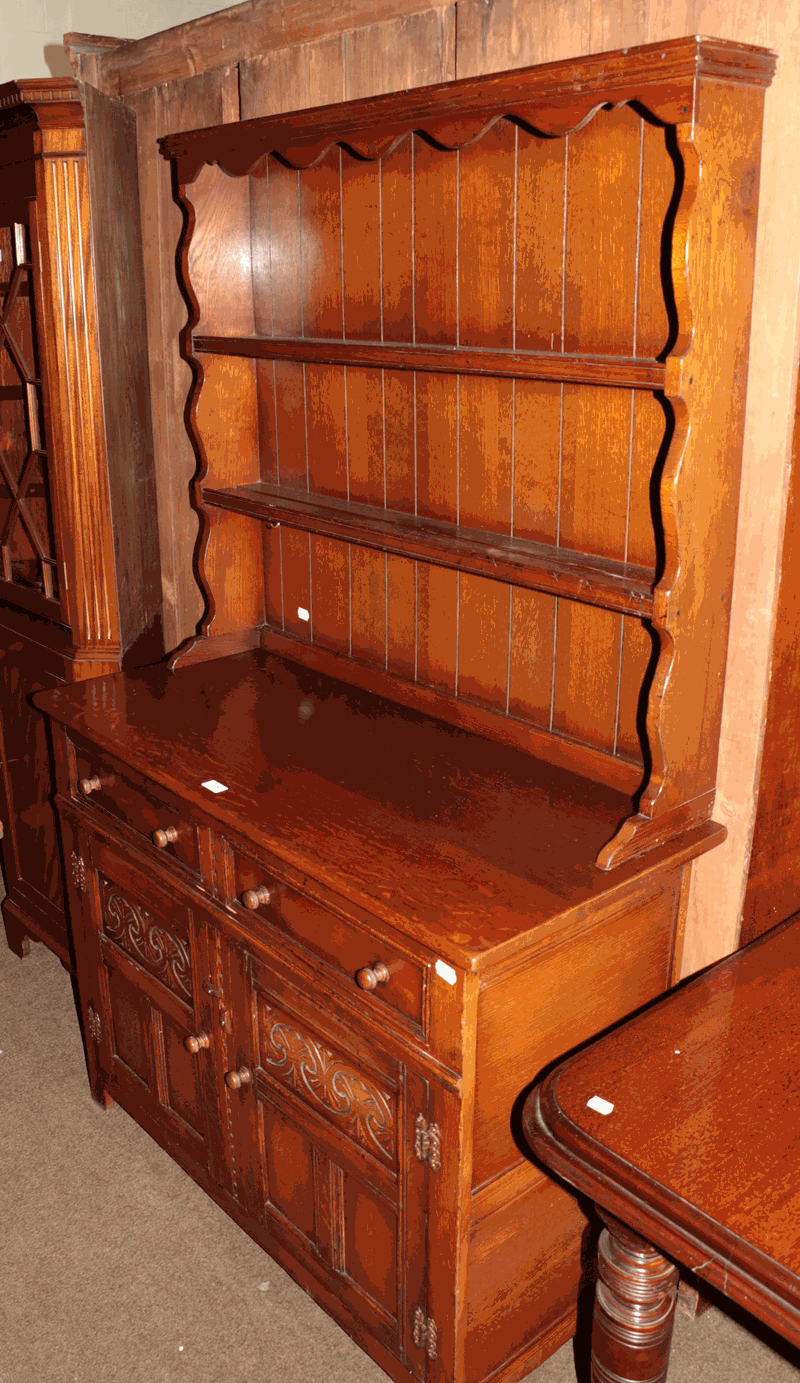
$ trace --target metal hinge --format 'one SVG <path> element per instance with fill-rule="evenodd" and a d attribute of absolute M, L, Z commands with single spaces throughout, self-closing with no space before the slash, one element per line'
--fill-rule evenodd
<path fill-rule="evenodd" d="M 73 850 L 71 857 L 71 862 L 73 877 L 76 889 L 81 896 L 85 888 L 86 880 L 85 866 L 82 857 Z"/>
<path fill-rule="evenodd" d="M 441 1168 L 441 1132 L 439 1126 L 434 1123 L 429 1124 L 421 1113 L 416 1116 L 415 1124 L 414 1151 L 419 1161 L 426 1163 L 434 1172 Z"/>
<path fill-rule="evenodd" d="M 87 1007 L 87 1022 L 92 1037 L 95 1043 L 99 1043 L 102 1035 L 102 1023 L 99 1015 L 94 1008 L 90 1001 Z"/>
<path fill-rule="evenodd" d="M 427 1356 L 432 1360 L 436 1357 L 437 1349 L 437 1328 L 435 1322 L 432 1318 L 426 1318 L 421 1308 L 417 1307 L 414 1314 L 413 1341 L 416 1347 L 425 1349 Z"/>

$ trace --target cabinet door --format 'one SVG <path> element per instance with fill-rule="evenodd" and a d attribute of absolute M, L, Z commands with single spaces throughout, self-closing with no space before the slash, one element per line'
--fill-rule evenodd
<path fill-rule="evenodd" d="M 204 1183 L 211 1177 L 224 1187 L 229 1181 L 222 1137 L 215 1060 L 224 1061 L 213 979 L 218 936 L 204 913 L 116 845 L 98 837 L 73 832 L 65 818 L 65 848 L 70 858 L 70 892 L 79 902 L 80 925 L 75 926 L 75 948 L 87 1045 L 94 1045 L 96 1093 L 112 1095 L 177 1160 Z"/>
<path fill-rule="evenodd" d="M 237 1062 L 231 1073 L 242 1085 L 229 1091 L 232 1123 L 239 1146 L 240 1197 L 265 1232 L 263 1242 L 274 1253 L 276 1242 L 317 1277 L 345 1312 L 419 1377 L 425 1378 L 426 1350 L 414 1317 L 424 1313 L 426 1284 L 427 1168 L 414 1154 L 415 1120 L 427 1114 L 428 1086 L 422 1077 L 338 1020 L 305 982 L 260 961 L 245 946 L 230 945 L 230 981 L 237 1021 L 233 1042 Z"/>
<path fill-rule="evenodd" d="M 16 951 L 21 954 L 28 934 L 48 945 L 67 966 L 72 966 L 63 904 L 61 866 L 55 815 L 51 802 L 53 787 L 46 718 L 32 704 L 33 694 L 63 682 L 63 658 L 40 643 L 23 638 L 7 625 L 0 609 L 0 818 L 4 826 L 3 861 L 8 898 L 3 907 L 10 939 Z"/>

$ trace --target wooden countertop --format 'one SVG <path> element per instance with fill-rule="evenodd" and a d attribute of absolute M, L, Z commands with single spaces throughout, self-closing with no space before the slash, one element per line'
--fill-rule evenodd
<path fill-rule="evenodd" d="M 604 872 L 593 864 L 598 851 L 631 809 L 629 796 L 262 651 L 187 666 L 174 674 L 162 666 L 132 677 L 104 677 L 38 695 L 37 705 L 73 731 L 244 836 L 469 969 L 522 948 L 531 930 L 561 926 L 617 893 L 664 861 L 678 865 L 724 840 L 724 828 L 713 823 L 614 871 Z M 200 785 L 213 778 L 229 789 L 217 796 Z"/>

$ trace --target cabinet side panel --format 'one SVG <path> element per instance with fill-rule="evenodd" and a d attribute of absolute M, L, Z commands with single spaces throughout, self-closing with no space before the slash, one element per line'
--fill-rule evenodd
<path fill-rule="evenodd" d="M 473 1186 L 478 1187 L 521 1159 L 515 1133 L 516 1103 L 546 1065 L 664 991 L 669 982 L 677 910 L 679 879 L 673 873 L 657 883 L 644 883 L 616 912 L 580 923 L 514 972 L 489 980 L 479 1000 L 476 1110 L 475 1114 Z"/>
<path fill-rule="evenodd" d="M 510 1194 L 502 1206 L 475 1225 L 470 1236 L 467 1287 L 466 1383 L 478 1383 L 523 1350 L 532 1348 L 562 1323 L 564 1340 L 574 1331 L 574 1319 L 589 1234 L 588 1223 L 575 1197 L 531 1166 L 528 1191 L 513 1198 Z M 542 1359 L 533 1355 L 526 1366 L 533 1369 Z M 550 1347 L 544 1348 L 541 1358 L 550 1353 Z"/>
<path fill-rule="evenodd" d="M 160 559 L 145 312 L 143 255 L 138 205 L 138 167 L 135 114 L 120 102 L 112 101 L 88 85 L 82 89 L 86 125 L 93 256 L 96 283 L 98 343 L 101 358 L 109 486 L 114 517 L 113 536 L 117 568 L 120 634 L 123 653 L 137 665 L 157 661 L 162 655 Z"/>

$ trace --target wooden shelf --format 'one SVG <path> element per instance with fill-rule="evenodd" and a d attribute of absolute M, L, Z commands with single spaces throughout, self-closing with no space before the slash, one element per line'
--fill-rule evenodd
<path fill-rule="evenodd" d="M 204 489 L 204 504 L 223 509 L 386 552 L 500 580 L 619 612 L 646 617 L 652 616 L 655 573 L 646 568 L 515 537 L 457 526 L 451 522 L 416 516 L 261 482 L 222 490 Z"/>
<path fill-rule="evenodd" d="M 530 352 L 388 343 L 365 343 L 324 339 L 285 339 L 257 336 L 233 337 L 196 335 L 193 339 L 194 353 L 336 365 L 539 380 L 647 389 L 664 389 L 665 365 L 659 360 L 544 352 Z"/>

